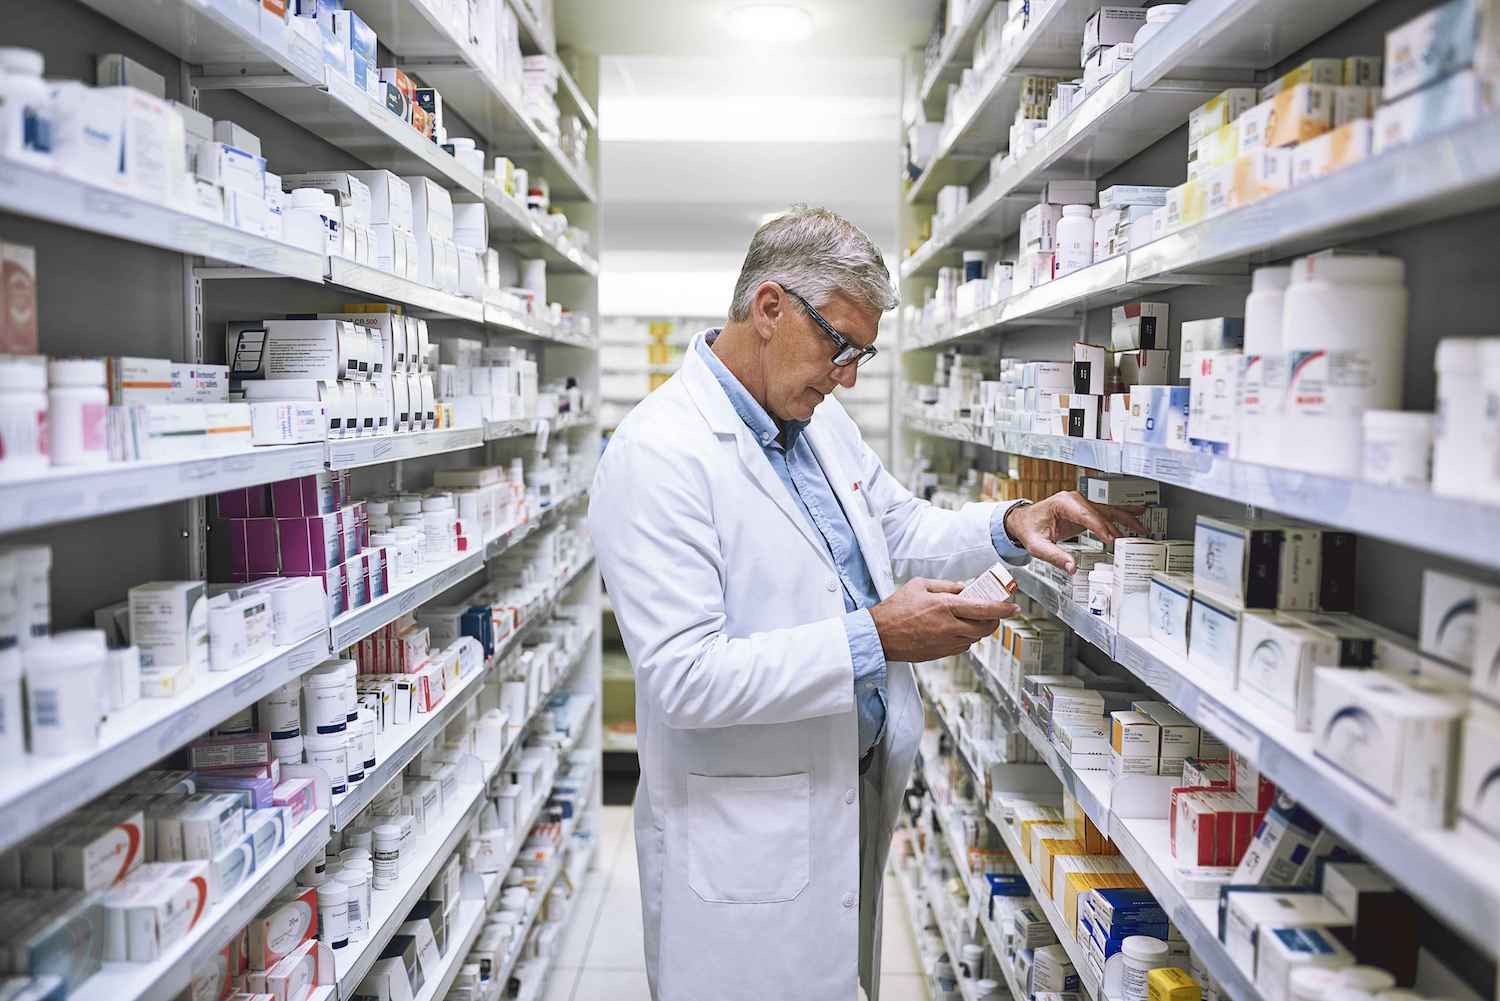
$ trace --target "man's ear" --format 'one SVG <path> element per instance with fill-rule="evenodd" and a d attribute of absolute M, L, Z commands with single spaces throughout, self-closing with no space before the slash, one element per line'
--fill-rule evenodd
<path fill-rule="evenodd" d="M 777 325 L 788 306 L 789 297 L 777 283 L 765 280 L 757 288 L 752 301 L 750 318 L 757 332 L 764 341 L 769 341 L 773 335 Z"/>

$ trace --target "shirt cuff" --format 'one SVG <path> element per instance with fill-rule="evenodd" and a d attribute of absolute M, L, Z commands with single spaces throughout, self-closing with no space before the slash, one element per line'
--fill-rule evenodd
<path fill-rule="evenodd" d="M 861 609 L 846 614 L 844 619 L 853 667 L 856 691 L 873 684 L 878 687 L 885 686 L 887 674 L 887 664 L 882 645 L 871 614 L 867 609 Z"/>
<path fill-rule="evenodd" d="M 992 514 L 990 529 L 993 546 L 1001 559 L 1008 564 L 1015 566 L 1024 566 L 1030 562 L 1031 556 L 1025 549 L 1017 546 L 1012 542 L 1005 531 L 1004 522 L 1005 515 L 1017 502 L 1013 501 L 996 505 Z"/>

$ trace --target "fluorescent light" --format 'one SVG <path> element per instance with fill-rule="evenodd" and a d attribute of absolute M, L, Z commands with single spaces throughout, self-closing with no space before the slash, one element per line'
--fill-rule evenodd
<path fill-rule="evenodd" d="M 774 42 L 779 40 L 800 41 L 807 38 L 813 30 L 813 18 L 804 8 L 783 4 L 753 4 L 732 9 L 728 15 L 731 28 L 739 36 L 756 42 Z"/>

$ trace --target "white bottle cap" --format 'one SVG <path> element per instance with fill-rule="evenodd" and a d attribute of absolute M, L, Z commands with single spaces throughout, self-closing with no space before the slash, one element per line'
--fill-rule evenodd
<path fill-rule="evenodd" d="M 1339 987 L 1353 987 L 1373 994 L 1382 991 L 1396 987 L 1395 976 L 1383 969 L 1368 965 L 1357 965 L 1340 970 L 1338 981 Z"/>
<path fill-rule="evenodd" d="M 55 359 L 48 362 L 48 378 L 51 386 L 67 386 L 102 387 L 106 380 L 106 367 L 103 359 Z"/>
<path fill-rule="evenodd" d="M 1284 290 L 1291 281 L 1291 268 L 1286 266 L 1277 266 L 1273 267 L 1264 267 L 1255 269 L 1252 275 L 1252 292 L 1275 290 Z"/>
<path fill-rule="evenodd" d="M 2 47 L 0 51 L 0 69 L 12 74 L 40 77 L 43 73 L 45 65 L 43 55 L 35 50 L 17 47 Z"/>
<path fill-rule="evenodd" d="M 1474 338 L 1450 338 L 1441 339 L 1436 349 L 1434 362 L 1435 370 L 1439 372 L 1452 371 L 1467 377 L 1477 377 L 1480 373 L 1481 346 L 1484 339 Z"/>
<path fill-rule="evenodd" d="M 47 383 L 47 369 L 40 358 L 17 357 L 19 358 L 0 359 L 0 391 L 19 392 L 45 391 Z"/>
<path fill-rule="evenodd" d="M 1404 281 L 1405 264 L 1402 258 L 1390 256 L 1361 255 L 1319 254 L 1296 259 L 1292 265 L 1292 285 L 1315 281 L 1325 281 L 1337 284 L 1356 284 L 1361 285 L 1380 284 L 1401 285 Z"/>
<path fill-rule="evenodd" d="M 1129 936 L 1122 941 L 1121 949 L 1129 958 L 1144 962 L 1155 962 L 1163 959 L 1168 954 L 1168 945 L 1160 939 L 1148 936 Z"/>
<path fill-rule="evenodd" d="M 1062 214 L 1066 217 L 1091 217 L 1093 210 L 1092 206 L 1080 204 L 1071 204 L 1063 206 Z"/>

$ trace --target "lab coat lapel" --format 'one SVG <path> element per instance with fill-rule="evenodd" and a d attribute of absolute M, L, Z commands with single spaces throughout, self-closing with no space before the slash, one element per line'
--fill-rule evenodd
<path fill-rule="evenodd" d="M 679 376 L 685 379 L 690 394 L 712 429 L 721 438 L 732 437 L 738 458 L 745 472 L 756 485 L 781 511 L 826 564 L 832 569 L 833 565 L 827 546 L 807 517 L 796 505 L 785 484 L 780 480 L 753 434 L 738 415 L 712 372 L 697 354 L 696 341 L 701 334 L 689 345 Z"/>
<path fill-rule="evenodd" d="M 816 416 L 803 432 L 812 448 L 842 507 L 854 533 L 879 596 L 883 601 L 894 589 L 885 585 L 886 576 L 881 570 L 881 561 L 887 559 L 874 544 L 870 534 L 875 528 L 868 506 L 858 492 L 857 481 L 844 465 L 837 445 L 818 424 Z"/>

